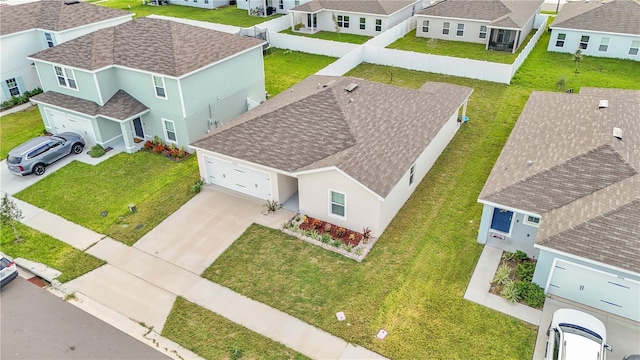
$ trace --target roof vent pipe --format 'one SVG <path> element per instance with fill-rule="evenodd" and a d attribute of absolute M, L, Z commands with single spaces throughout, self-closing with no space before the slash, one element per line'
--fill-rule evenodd
<path fill-rule="evenodd" d="M 608 100 L 600 100 L 598 106 L 599 109 L 608 108 L 609 102 Z"/>
<path fill-rule="evenodd" d="M 613 129 L 613 136 L 618 139 L 621 140 L 623 139 L 623 130 L 621 128 L 615 127 Z"/>

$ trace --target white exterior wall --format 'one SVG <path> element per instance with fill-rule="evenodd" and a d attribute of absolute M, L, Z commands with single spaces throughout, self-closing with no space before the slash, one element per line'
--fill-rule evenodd
<path fill-rule="evenodd" d="M 222 6 L 229 5 L 229 0 L 220 0 L 170 0 L 170 4 L 177 5 L 181 5 L 194 7 L 206 9 L 213 9 Z"/>
<path fill-rule="evenodd" d="M 95 31 L 101 29 L 118 25 L 126 22 L 132 20 L 134 14 L 129 14 L 121 17 L 107 20 L 75 28 L 62 31 L 54 34 L 58 44 L 65 42 L 90 33 Z"/>
<path fill-rule="evenodd" d="M 640 41 L 640 36 L 602 33 L 597 32 L 569 30 L 553 28 L 551 34 L 547 50 L 553 52 L 574 53 L 578 48 L 582 35 L 590 36 L 587 48 L 582 51 L 583 55 L 601 57 L 628 59 L 640 61 L 640 52 L 635 55 L 630 55 L 629 51 L 633 40 Z M 606 52 L 599 51 L 602 38 L 608 38 L 610 39 L 608 48 Z M 564 46 L 560 47 L 556 46 L 558 38 L 558 34 L 567 34 L 564 42 Z"/>
<path fill-rule="evenodd" d="M 541 9 L 538 9 L 537 13 L 533 15 L 523 27 L 522 29 L 516 49 L 523 43 L 525 39 L 533 29 L 537 15 L 535 15 L 541 11 Z"/>
<path fill-rule="evenodd" d="M 432 140 L 415 162 L 414 177 L 413 183 L 409 186 L 409 181 L 410 173 L 408 168 L 404 175 L 381 204 L 380 227 L 380 233 L 386 228 L 396 215 L 401 208 L 411 195 L 438 158 L 442 152 L 453 138 L 460 126 L 457 120 L 458 112 L 456 111 L 443 126 L 436 136 Z"/>
<path fill-rule="evenodd" d="M 418 2 L 417 2 L 393 14 L 389 15 L 388 20 L 387 26 L 382 30 L 385 31 L 392 27 L 413 16 L 417 12 L 422 10 L 422 5 Z"/>
<path fill-rule="evenodd" d="M 483 44 L 486 44 L 490 35 L 490 29 L 487 29 L 487 33 L 485 38 L 479 38 L 481 25 L 488 26 L 488 22 L 433 17 L 421 16 L 416 16 L 417 21 L 416 28 L 416 36 L 453 41 L 459 41 Z M 445 22 L 449 22 L 450 26 L 448 35 L 442 35 L 443 25 Z M 464 24 L 464 32 L 463 36 L 456 36 L 458 24 Z M 429 33 L 423 32 L 423 20 L 429 20 Z"/>
<path fill-rule="evenodd" d="M 372 193 L 336 169 L 326 169 L 328 170 L 306 174 L 298 175 L 299 205 L 301 213 L 326 221 L 345 228 L 360 232 L 366 227 L 370 228 L 373 236 L 379 236 L 382 232 L 383 228 L 380 223 L 380 211 L 381 201 Z M 330 197 L 329 189 L 346 194 L 346 219 L 329 215 Z"/>
<path fill-rule="evenodd" d="M 25 89 L 19 89 L 23 91 L 31 90 L 41 86 L 35 68 L 31 65 L 32 61 L 28 60 L 26 57 L 45 48 L 40 37 L 41 33 L 35 30 L 16 34 L 12 34 L 0 37 L 0 81 L 4 82 L 8 79 L 15 78 L 21 78 L 24 84 Z M 0 91 L 0 103 L 9 99 L 5 95 L 4 91 Z"/>

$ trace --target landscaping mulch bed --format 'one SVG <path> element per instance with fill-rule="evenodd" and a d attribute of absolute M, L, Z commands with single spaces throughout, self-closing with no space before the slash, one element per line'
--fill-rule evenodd
<path fill-rule="evenodd" d="M 334 239 L 342 241 L 343 244 L 348 245 L 357 246 L 363 238 L 363 234 L 358 232 L 343 228 L 338 226 L 321 220 L 306 216 L 304 221 L 298 226 L 303 230 L 316 230 L 319 234 L 328 233 Z"/>

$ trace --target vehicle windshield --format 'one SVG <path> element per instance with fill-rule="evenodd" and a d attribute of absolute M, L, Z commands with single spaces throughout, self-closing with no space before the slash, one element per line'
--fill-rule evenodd
<path fill-rule="evenodd" d="M 50 138 L 53 140 L 57 140 L 65 143 L 66 139 L 60 136 L 51 136 Z"/>
<path fill-rule="evenodd" d="M 603 340 L 601 336 L 595 332 L 583 327 L 573 324 L 563 323 L 558 324 L 565 334 L 574 334 L 582 336 L 595 342 L 601 344 Z"/>
<path fill-rule="evenodd" d="M 7 158 L 7 162 L 11 164 L 19 164 L 23 158 L 19 157 L 8 155 Z"/>
<path fill-rule="evenodd" d="M 563 332 L 563 348 L 561 358 L 566 360 L 601 359 L 602 343 L 602 339 L 600 335 L 586 328 L 577 325 L 564 323 L 566 324 L 560 324 L 560 327 Z"/>
<path fill-rule="evenodd" d="M 4 258 L 0 258 L 0 269 L 4 269 L 5 268 L 12 262 L 8 260 L 9 259 L 2 257 Z"/>

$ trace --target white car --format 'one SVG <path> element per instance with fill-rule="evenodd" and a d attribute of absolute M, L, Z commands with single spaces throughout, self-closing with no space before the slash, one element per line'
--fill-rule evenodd
<path fill-rule="evenodd" d="M 15 262 L 2 253 L 0 253 L 0 287 L 4 286 L 10 282 L 18 276 L 18 271 Z"/>
<path fill-rule="evenodd" d="M 580 360 L 585 359 L 602 360 L 606 359 L 605 350 L 612 351 L 611 346 L 606 343 L 606 329 L 604 324 L 592 315 L 577 310 L 569 309 L 558 309 L 553 315 L 549 329 L 547 332 L 548 337 L 545 358 L 547 360 L 553 359 L 572 360 Z"/>

